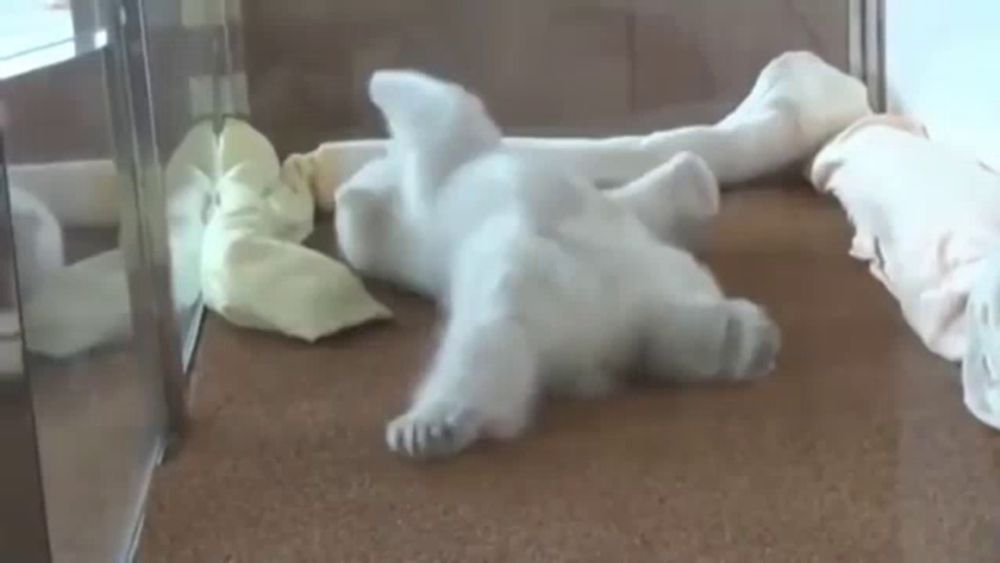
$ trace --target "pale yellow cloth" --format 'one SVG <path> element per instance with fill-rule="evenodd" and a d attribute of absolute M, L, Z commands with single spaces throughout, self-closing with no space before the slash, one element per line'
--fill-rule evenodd
<path fill-rule="evenodd" d="M 301 242 L 313 230 L 315 205 L 312 192 L 295 174 L 283 175 L 274 149 L 262 135 L 244 122 L 229 119 L 220 138 L 218 152 L 218 178 L 215 184 L 217 206 L 206 228 L 202 245 L 201 284 L 205 303 L 211 309 L 237 325 L 279 332 L 308 341 L 369 321 L 390 317 L 390 312 L 367 292 L 357 277 L 342 264 L 321 253 L 302 246 Z"/>
<path fill-rule="evenodd" d="M 345 266 L 300 244 L 315 226 L 313 194 L 298 174 L 290 174 L 291 182 L 283 181 L 277 156 L 267 140 L 246 123 L 230 119 L 220 137 L 215 136 L 208 122 L 197 125 L 184 137 L 165 168 L 166 208 L 174 301 L 184 309 L 195 305 L 200 294 L 207 306 L 234 324 L 281 333 L 309 341 L 367 321 L 389 317 L 389 311 L 370 296 L 359 281 Z M 55 358 L 68 357 L 110 342 L 128 338 L 131 327 L 124 247 L 92 256 L 68 266 L 48 269 L 42 277 L 37 292 L 22 305 L 28 349 Z M 134 241 L 137 226 L 127 221 L 120 224 L 122 244 Z M 116 216 L 91 213 L 79 221 L 84 224 L 112 223 Z M 83 169 L 81 164 L 47 164 L 38 174 L 63 174 L 63 165 Z M 103 165 L 86 165 L 86 170 L 104 171 Z"/>

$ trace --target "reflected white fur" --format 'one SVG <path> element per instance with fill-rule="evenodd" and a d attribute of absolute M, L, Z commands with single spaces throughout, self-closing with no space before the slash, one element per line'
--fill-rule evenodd
<path fill-rule="evenodd" d="M 392 451 L 419 458 L 453 455 L 481 438 L 512 438 L 527 429 L 540 397 L 547 392 L 593 397 L 615 389 L 623 373 L 640 370 L 651 377 L 691 380 L 745 377 L 769 372 L 779 347 L 779 330 L 761 308 L 744 300 L 725 298 L 710 273 L 686 250 L 718 208 L 718 186 L 705 164 L 690 152 L 681 154 L 627 186 L 602 194 L 594 185 L 554 165 L 513 153 L 501 144 L 501 134 L 478 99 L 460 87 L 411 71 L 380 71 L 370 81 L 370 97 L 383 114 L 392 138 L 385 158 L 370 164 L 338 191 L 336 205 L 337 239 L 347 260 L 358 269 L 436 298 L 449 316 L 442 342 L 407 411 L 387 426 L 387 441 Z"/>
<path fill-rule="evenodd" d="M 12 224 L 18 267 L 19 287 L 22 299 L 26 300 L 35 295 L 44 277 L 64 265 L 64 245 L 62 227 L 55 215 L 38 197 L 29 191 L 15 186 L 10 186 L 10 197 Z"/>

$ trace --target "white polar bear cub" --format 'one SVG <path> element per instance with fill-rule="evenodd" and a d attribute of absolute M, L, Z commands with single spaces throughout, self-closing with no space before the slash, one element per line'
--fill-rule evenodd
<path fill-rule="evenodd" d="M 748 377 L 770 371 L 779 348 L 779 330 L 761 308 L 745 300 L 725 298 L 711 274 L 681 245 L 717 209 L 719 188 L 702 160 L 685 153 L 629 185 L 605 193 L 565 171 L 512 154 L 501 146 L 501 133 L 477 98 L 460 87 L 413 71 L 386 70 L 373 74 L 368 93 L 386 120 L 391 139 L 386 158 L 358 174 L 368 177 L 342 186 L 336 200 L 336 230 L 343 255 L 356 268 L 435 298 L 449 314 L 442 342 L 407 411 L 388 425 L 386 442 L 395 453 L 422 459 L 452 456 L 482 438 L 505 439 L 520 435 L 528 426 L 541 396 L 554 393 L 595 398 L 614 389 L 626 373 L 641 373 L 650 378 L 692 380 Z"/>

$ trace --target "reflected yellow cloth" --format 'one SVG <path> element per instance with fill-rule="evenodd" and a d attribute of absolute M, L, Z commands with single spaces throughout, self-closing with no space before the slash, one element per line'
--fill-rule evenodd
<path fill-rule="evenodd" d="M 313 228 L 315 205 L 311 189 L 295 174 L 283 175 L 274 149 L 262 135 L 244 122 L 229 119 L 220 138 L 218 150 L 218 178 L 215 184 L 217 207 L 205 230 L 201 260 L 201 285 L 206 306 L 235 324 L 256 329 L 275 331 L 308 341 L 372 320 L 387 318 L 392 314 L 368 293 L 358 279 L 345 266 L 325 255 L 300 245 Z"/>

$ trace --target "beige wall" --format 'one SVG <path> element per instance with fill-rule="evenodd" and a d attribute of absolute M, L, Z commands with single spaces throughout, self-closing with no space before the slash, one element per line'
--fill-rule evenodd
<path fill-rule="evenodd" d="M 243 0 L 249 91 L 254 120 L 282 151 L 307 149 L 328 138 L 378 134 L 379 126 L 364 98 L 364 82 L 373 69 L 392 65 L 425 69 L 462 82 L 481 93 L 505 127 L 512 131 L 587 132 L 639 129 L 717 117 L 743 95 L 763 63 L 787 49 L 811 49 L 843 67 L 847 60 L 846 2 L 831 0 L 491 0 L 298 0 L 291 2 Z"/>

